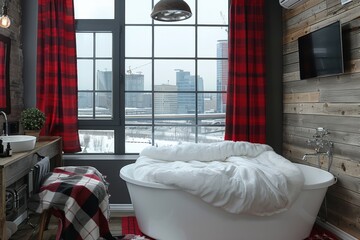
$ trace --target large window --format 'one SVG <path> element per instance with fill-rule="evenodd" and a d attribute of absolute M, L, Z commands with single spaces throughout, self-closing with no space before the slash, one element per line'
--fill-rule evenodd
<path fill-rule="evenodd" d="M 224 137 L 228 56 L 228 0 L 219 0 L 210 2 L 206 0 L 186 0 L 192 9 L 193 17 L 184 21 L 167 23 L 155 21 L 150 18 L 151 8 L 159 1 L 145 0 L 104 0 L 99 2 L 92 0 L 74 0 L 77 23 L 78 93 L 79 118 L 80 136 L 83 153 L 102 153 L 117 154 L 138 153 L 145 147 L 151 145 L 173 145 L 186 142 L 208 142 L 221 141 Z"/>

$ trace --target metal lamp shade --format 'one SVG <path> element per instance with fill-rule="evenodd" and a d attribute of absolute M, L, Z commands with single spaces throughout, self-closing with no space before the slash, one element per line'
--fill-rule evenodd
<path fill-rule="evenodd" d="M 182 0 L 161 0 L 155 5 L 151 14 L 151 16 L 154 20 L 170 22 L 175 21 L 180 21 L 185 20 L 191 17 L 192 13 L 190 8 L 187 3 Z"/>

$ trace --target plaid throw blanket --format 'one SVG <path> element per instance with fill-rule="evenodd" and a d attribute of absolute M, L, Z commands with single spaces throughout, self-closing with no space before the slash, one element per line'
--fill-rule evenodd
<path fill-rule="evenodd" d="M 114 239 L 109 230 L 108 220 L 109 218 L 109 203 L 108 184 L 102 175 L 97 169 L 90 167 L 67 166 L 55 168 L 53 172 L 47 177 L 40 189 L 40 192 L 32 197 L 32 201 L 28 204 L 33 210 L 39 213 L 46 209 L 54 208 L 54 215 L 60 218 L 62 227 L 61 238 L 66 239 L 77 239 L 96 240 L 102 237 L 106 239 Z"/>

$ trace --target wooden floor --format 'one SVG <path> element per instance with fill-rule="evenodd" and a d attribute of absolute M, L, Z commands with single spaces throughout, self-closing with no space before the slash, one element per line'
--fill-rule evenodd
<path fill-rule="evenodd" d="M 8 240 L 36 240 L 37 238 L 37 227 L 34 228 L 30 225 L 36 226 L 38 223 L 38 219 L 39 215 L 32 215 L 29 220 L 28 223 L 24 222 L 19 225 L 18 228 L 17 232 L 11 236 L 12 237 Z M 109 225 L 111 233 L 114 235 L 112 236 L 117 236 L 121 235 L 121 215 L 117 215 L 110 218 L 110 225 Z M 56 234 L 58 223 L 56 218 L 52 217 L 50 221 L 49 228 L 44 234 L 44 240 L 55 240 L 56 238 Z"/>

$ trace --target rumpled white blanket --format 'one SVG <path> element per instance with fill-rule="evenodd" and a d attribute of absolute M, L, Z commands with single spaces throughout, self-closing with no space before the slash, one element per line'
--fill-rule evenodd
<path fill-rule="evenodd" d="M 208 203 L 232 213 L 243 213 L 263 216 L 270 215 L 284 211 L 290 207 L 301 191 L 304 181 L 303 175 L 296 165 L 274 152 L 270 146 L 263 144 L 255 144 L 247 142 L 240 142 L 224 141 L 219 143 L 199 144 L 193 143 L 167 147 L 148 147 L 142 151 L 134 166 L 134 177 L 138 180 L 166 184 L 183 190 L 199 197 Z"/>

